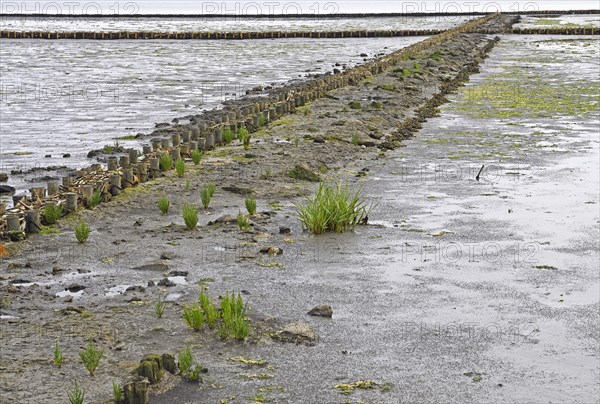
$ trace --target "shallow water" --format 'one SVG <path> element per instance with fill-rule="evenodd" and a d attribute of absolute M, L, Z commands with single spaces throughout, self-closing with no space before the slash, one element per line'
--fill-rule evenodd
<path fill-rule="evenodd" d="M 434 29 L 448 29 L 477 17 L 469 16 L 419 17 L 382 17 L 345 19 L 328 18 L 323 16 L 312 18 L 268 19 L 242 18 L 131 18 L 62 18 L 42 17 L 32 18 L 4 17 L 0 19 L 0 29 L 10 31 L 54 31 L 61 32 L 84 31 L 107 32 L 125 31 L 168 32 L 252 32 L 275 31 L 329 31 L 352 30 L 397 30 Z"/>
<path fill-rule="evenodd" d="M 91 164 L 86 157 L 87 151 L 116 143 L 130 147 L 139 146 L 140 142 L 121 140 L 115 138 L 151 131 L 155 124 L 216 107 L 225 100 L 238 98 L 257 85 L 281 84 L 307 75 L 332 71 L 336 62 L 350 67 L 363 62 L 362 52 L 372 57 L 380 53 L 388 53 L 424 39 L 423 37 L 404 38 L 369 38 L 314 40 L 307 39 L 239 41 L 154 41 L 72 41 L 0 40 L 0 63 L 2 98 L 0 105 L 2 140 L 0 144 L 0 173 L 43 166 L 64 166 L 75 168 Z M 11 178 L 8 183 L 26 190 L 43 175 L 60 175 L 56 172 L 42 172 L 26 179 Z M 68 152 L 72 157 L 62 158 Z"/>

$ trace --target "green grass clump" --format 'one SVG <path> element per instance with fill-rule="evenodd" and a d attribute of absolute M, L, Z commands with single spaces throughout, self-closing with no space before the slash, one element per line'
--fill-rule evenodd
<path fill-rule="evenodd" d="M 257 210 L 257 206 L 256 201 L 253 197 L 249 196 L 245 198 L 245 206 L 247 210 L 250 215 L 255 215 Z"/>
<path fill-rule="evenodd" d="M 80 222 L 80 223 L 75 226 L 74 230 L 76 238 L 79 243 L 85 243 L 87 240 L 89 236 L 91 230 L 89 225 L 83 221 Z"/>
<path fill-rule="evenodd" d="M 414 62 L 413 67 L 414 72 L 419 73 L 423 72 L 422 71 L 421 67 L 418 62 Z"/>
<path fill-rule="evenodd" d="M 101 359 L 104 354 L 104 349 L 98 349 L 93 346 L 91 342 L 89 342 L 87 347 L 84 351 L 80 352 L 80 356 L 81 360 L 86 368 L 89 372 L 91 377 L 93 377 L 95 371 L 99 364 Z"/>
<path fill-rule="evenodd" d="M 208 187 L 204 187 L 201 191 L 201 201 L 204 208 L 204 209 L 208 209 L 209 206 L 212 198 L 212 194 L 211 189 L 207 186 Z"/>
<path fill-rule="evenodd" d="M 112 385 L 113 390 L 113 394 L 114 402 L 116 403 L 120 403 L 122 399 L 122 389 L 120 384 L 116 382 L 113 382 Z"/>
<path fill-rule="evenodd" d="M 52 204 L 51 205 L 47 205 L 44 207 L 43 214 L 44 219 L 47 224 L 51 225 L 55 224 L 62 215 L 63 212 L 62 205 Z"/>
<path fill-rule="evenodd" d="M 248 320 L 245 317 L 245 310 L 241 294 L 238 293 L 237 298 L 234 291 L 230 297 L 228 292 L 221 302 L 221 314 L 222 312 L 223 323 L 219 331 L 220 338 L 226 339 L 232 336 L 236 339 L 241 340 L 245 339 L 248 334 L 249 330 Z"/>
<path fill-rule="evenodd" d="M 85 391 L 76 381 L 73 389 L 68 392 L 68 396 L 70 404 L 83 404 L 85 396 Z"/>
<path fill-rule="evenodd" d="M 185 305 L 183 315 L 185 323 L 196 332 L 200 331 L 204 323 L 204 317 L 203 313 L 201 309 L 198 305 L 193 305 L 189 306 Z"/>
<path fill-rule="evenodd" d="M 89 208 L 92 209 L 94 208 L 102 202 L 102 194 L 101 189 L 97 189 L 93 194 L 88 203 Z"/>
<path fill-rule="evenodd" d="M 248 130 L 244 129 L 240 129 L 240 139 L 242 142 L 244 150 L 248 150 L 250 147 L 251 135 Z"/>
<path fill-rule="evenodd" d="M 178 353 L 178 366 L 180 373 L 180 374 L 184 374 L 188 372 L 192 367 L 193 363 L 193 354 L 189 346 L 183 350 Z"/>
<path fill-rule="evenodd" d="M 248 218 L 240 212 L 239 212 L 237 216 L 237 223 L 241 231 L 246 231 L 250 230 L 250 222 Z"/>
<path fill-rule="evenodd" d="M 293 143 L 295 147 L 298 147 L 300 142 L 300 137 L 297 135 L 295 135 L 293 139 Z"/>
<path fill-rule="evenodd" d="M 395 85 L 391 84 L 382 84 L 377 87 L 383 90 L 392 92 L 396 91 L 396 89 Z"/>
<path fill-rule="evenodd" d="M 159 164 L 161 168 L 162 171 L 166 171 L 170 169 L 173 165 L 173 160 L 171 156 L 167 154 L 164 154 L 160 156 L 159 160 Z"/>
<path fill-rule="evenodd" d="M 237 132 L 237 138 L 239 141 L 243 141 L 244 136 L 248 135 L 248 133 L 249 133 L 247 129 L 242 127 L 243 128 L 239 128 Z"/>
<path fill-rule="evenodd" d="M 264 115 L 262 114 L 260 114 L 258 118 L 258 126 L 261 127 L 265 125 L 266 121 L 266 119 Z"/>
<path fill-rule="evenodd" d="M 59 345 L 56 341 L 54 348 L 53 355 L 54 353 L 54 363 L 57 368 L 61 368 L 63 363 L 63 357 L 62 350 Z"/>
<path fill-rule="evenodd" d="M 176 172 L 179 178 L 182 178 L 185 174 L 185 172 L 186 168 L 184 160 L 180 158 L 176 161 L 175 166 Z"/>
<path fill-rule="evenodd" d="M 167 214 L 170 206 L 170 202 L 168 198 L 166 196 L 162 196 L 157 202 L 157 205 L 162 214 Z"/>
<path fill-rule="evenodd" d="M 233 140 L 235 136 L 234 132 L 229 128 L 225 128 L 222 132 L 222 138 L 225 143 L 226 144 L 230 144 Z"/>
<path fill-rule="evenodd" d="M 213 330 L 219 317 L 218 311 L 216 307 L 210 300 L 207 294 L 202 290 L 199 296 L 199 302 L 204 314 L 208 328 Z"/>
<path fill-rule="evenodd" d="M 193 150 L 192 149 L 191 156 L 192 160 L 194 164 L 195 165 L 199 165 L 200 162 L 202 158 L 202 152 L 197 149 Z"/>
<path fill-rule="evenodd" d="M 383 107 L 382 103 L 377 101 L 373 101 L 371 104 L 371 107 L 375 109 L 382 109 Z"/>
<path fill-rule="evenodd" d="M 316 194 L 313 198 L 307 198 L 305 203 L 298 206 L 298 216 L 304 227 L 315 234 L 321 234 L 328 231 L 339 233 L 353 229 L 356 225 L 365 221 L 373 206 L 367 206 L 366 202 L 362 199 L 360 190 L 352 193 L 347 185 L 332 185 L 320 184 L 319 188 Z"/>
<path fill-rule="evenodd" d="M 158 318 L 162 318 L 165 308 L 165 303 L 161 298 L 160 295 L 155 305 L 155 313 L 157 317 Z"/>
<path fill-rule="evenodd" d="M 351 109 L 362 109 L 362 106 L 360 102 L 358 101 L 353 101 L 348 104 L 348 105 L 350 108 Z"/>
<path fill-rule="evenodd" d="M 183 208 L 182 217 L 183 215 L 184 222 L 187 228 L 193 231 L 196 227 L 198 222 L 198 212 L 196 207 L 192 205 L 186 204 L 185 204 Z"/>
<path fill-rule="evenodd" d="M 211 198 L 213 197 L 216 191 L 216 185 L 213 183 L 209 183 L 206 187 L 208 190 L 210 194 Z"/>
<path fill-rule="evenodd" d="M 357 133 L 353 133 L 351 141 L 353 145 L 358 146 L 359 144 L 359 135 Z"/>

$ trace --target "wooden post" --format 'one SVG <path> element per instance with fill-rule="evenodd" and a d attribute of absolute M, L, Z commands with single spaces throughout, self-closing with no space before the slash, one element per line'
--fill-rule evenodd
<path fill-rule="evenodd" d="M 67 176 L 62 178 L 62 185 L 67 188 L 72 186 L 73 184 L 73 179 L 71 176 Z"/>
<path fill-rule="evenodd" d="M 140 162 L 142 163 L 138 163 L 137 168 L 137 173 L 139 177 L 141 183 L 144 183 L 148 181 L 148 171 L 146 163 Z"/>
<path fill-rule="evenodd" d="M 133 169 L 128 168 L 123 170 L 121 184 L 122 182 L 122 188 L 124 189 L 129 188 L 134 186 L 134 178 Z"/>
<path fill-rule="evenodd" d="M 46 196 L 45 193 L 46 189 L 42 187 L 35 187 L 30 189 L 31 197 L 32 201 L 35 202 L 40 201 Z"/>
<path fill-rule="evenodd" d="M 214 142 L 215 146 L 219 146 L 222 145 L 223 141 L 222 140 L 222 133 L 220 128 L 216 128 L 214 132 Z"/>
<path fill-rule="evenodd" d="M 136 164 L 138 160 L 138 151 L 135 149 L 132 148 L 128 150 L 129 158 L 129 162 L 132 164 Z"/>
<path fill-rule="evenodd" d="M 77 193 L 71 192 L 65 194 L 66 201 L 65 202 L 65 209 L 67 212 L 71 212 L 76 210 L 77 208 Z"/>
<path fill-rule="evenodd" d="M 121 175 L 117 174 L 112 174 L 110 177 L 110 184 L 111 186 L 110 191 L 111 195 L 115 196 L 120 194 L 122 190 L 121 185 Z"/>
<path fill-rule="evenodd" d="M 189 143 L 185 143 L 180 146 L 180 153 L 182 157 L 184 156 L 189 157 L 190 153 L 190 145 Z"/>
<path fill-rule="evenodd" d="M 197 141 L 200 135 L 200 131 L 198 126 L 194 125 L 191 128 L 191 140 Z"/>
<path fill-rule="evenodd" d="M 81 187 L 81 191 L 83 200 L 87 203 L 90 201 L 93 195 L 94 191 L 94 189 L 92 185 L 82 185 Z"/>
<path fill-rule="evenodd" d="M 182 133 L 182 141 L 185 145 L 185 143 L 189 143 L 190 139 L 190 133 L 186 131 Z"/>
<path fill-rule="evenodd" d="M 150 155 L 152 153 L 153 147 L 150 145 L 143 145 L 143 154 L 146 155 Z"/>
<path fill-rule="evenodd" d="M 160 149 L 161 145 L 161 140 L 159 139 L 153 139 L 152 142 L 152 150 L 156 152 L 157 151 Z"/>
<path fill-rule="evenodd" d="M 198 149 L 198 142 L 196 141 L 190 141 L 189 145 L 190 153 L 193 151 Z"/>
<path fill-rule="evenodd" d="M 95 163 L 91 165 L 91 171 L 94 172 L 101 171 L 102 169 L 102 164 L 98 163 Z"/>
<path fill-rule="evenodd" d="M 47 184 L 47 195 L 50 196 L 57 194 L 59 192 L 60 186 L 58 181 L 49 181 Z"/>
<path fill-rule="evenodd" d="M 164 150 L 168 150 L 170 147 L 171 143 L 170 139 L 166 138 L 162 139 L 161 140 L 161 148 Z"/>
<path fill-rule="evenodd" d="M 180 135 L 178 134 L 173 134 L 172 137 L 172 141 L 173 147 L 177 147 L 179 146 L 181 142 Z"/>
<path fill-rule="evenodd" d="M 111 156 L 107 158 L 108 167 L 108 171 L 113 171 L 117 170 L 118 166 L 117 157 L 115 156 Z"/>
<path fill-rule="evenodd" d="M 208 133 L 207 132 L 205 139 L 205 150 L 211 150 L 214 148 L 215 142 L 214 138 L 214 134 Z"/>
<path fill-rule="evenodd" d="M 150 174 L 151 178 L 158 178 L 160 175 L 160 167 L 159 160 L 157 157 L 153 157 L 149 159 L 149 164 Z"/>
<path fill-rule="evenodd" d="M 174 163 L 181 158 L 180 150 L 179 147 L 178 147 L 171 149 L 171 157 Z"/>
<path fill-rule="evenodd" d="M 129 167 L 130 163 L 129 156 L 120 156 L 119 161 L 119 163 L 120 167 L 125 168 Z"/>
<path fill-rule="evenodd" d="M 33 209 L 26 212 L 25 218 L 26 228 L 26 233 L 31 234 L 35 234 L 39 233 L 41 225 L 40 220 L 40 214 L 38 209 Z"/>
<path fill-rule="evenodd" d="M 3 216 L 6 211 L 6 207 L 5 203 L 0 202 L 0 217 L 2 214 Z"/>
<path fill-rule="evenodd" d="M 7 217 L 7 230 L 10 232 L 16 232 L 21 231 L 21 227 L 19 215 L 15 214 L 8 214 Z"/>
<path fill-rule="evenodd" d="M 198 138 L 198 149 L 201 150 L 207 150 L 206 147 L 206 139 L 202 137 L 200 138 Z"/>

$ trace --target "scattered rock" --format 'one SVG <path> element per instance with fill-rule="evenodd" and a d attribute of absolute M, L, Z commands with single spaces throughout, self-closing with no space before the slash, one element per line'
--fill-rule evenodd
<path fill-rule="evenodd" d="M 223 190 L 236 194 L 245 195 L 249 195 L 253 193 L 253 191 L 251 188 L 247 188 L 239 187 L 234 185 L 232 186 L 226 186 L 222 187 Z"/>
<path fill-rule="evenodd" d="M 325 143 L 325 139 L 321 136 L 316 136 L 313 138 L 313 142 L 316 143 L 321 144 Z"/>
<path fill-rule="evenodd" d="M 14 279 L 9 281 L 9 284 L 13 285 L 26 284 L 33 283 L 29 280 L 19 279 Z"/>
<path fill-rule="evenodd" d="M 279 230 L 279 234 L 289 234 L 291 233 L 291 229 L 287 227 L 280 227 Z"/>
<path fill-rule="evenodd" d="M 217 219 L 214 221 L 209 221 L 208 223 L 209 225 L 220 224 L 228 224 L 237 223 L 237 218 L 231 215 L 227 214 L 227 215 L 222 216 Z"/>
<path fill-rule="evenodd" d="M 72 293 L 76 293 L 85 289 L 86 289 L 86 287 L 82 285 L 77 284 L 73 284 L 69 286 L 64 290 L 67 290 Z"/>
<path fill-rule="evenodd" d="M 45 158 L 50 158 L 53 156 L 51 154 L 47 154 L 46 153 Z"/>
<path fill-rule="evenodd" d="M 320 178 L 318 174 L 311 170 L 307 164 L 303 163 L 304 164 L 297 164 L 288 174 L 289 177 L 295 179 L 313 182 L 319 182 Z"/>
<path fill-rule="evenodd" d="M 176 286 L 176 284 L 167 278 L 165 278 L 158 282 L 158 286 L 171 287 Z"/>
<path fill-rule="evenodd" d="M 141 266 L 130 268 L 133 270 L 153 271 L 157 271 L 166 272 L 169 270 L 169 266 L 166 264 L 162 262 L 158 262 L 156 263 L 143 265 Z"/>
<path fill-rule="evenodd" d="M 161 253 L 160 259 L 163 260 L 171 260 L 173 256 L 173 254 L 171 252 L 165 251 Z"/>
<path fill-rule="evenodd" d="M 52 269 L 52 274 L 55 275 L 59 274 L 60 273 L 65 271 L 66 270 L 58 266 L 54 266 Z"/>
<path fill-rule="evenodd" d="M 0 173 L 0 182 L 4 182 L 8 181 L 8 175 L 5 173 Z"/>
<path fill-rule="evenodd" d="M 333 313 L 332 307 L 328 305 L 318 305 L 309 311 L 307 314 L 313 316 L 317 316 L 331 318 Z"/>
<path fill-rule="evenodd" d="M 65 154 L 64 153 L 62 157 L 64 158 L 68 158 L 72 156 L 70 155 L 72 154 L 66 153 Z"/>
<path fill-rule="evenodd" d="M 66 296 L 63 301 L 63 302 L 67 303 L 71 303 L 73 301 L 73 297 L 71 296 Z"/>
<path fill-rule="evenodd" d="M 174 270 L 169 273 L 169 276 L 174 277 L 187 277 L 188 275 L 188 271 L 184 271 Z"/>
<path fill-rule="evenodd" d="M 261 254 L 267 254 L 270 256 L 274 256 L 283 254 L 283 250 L 281 248 L 272 246 L 268 246 L 270 247 L 265 247 L 259 250 Z"/>
<path fill-rule="evenodd" d="M 4 194 L 5 195 L 14 195 L 16 191 L 17 190 L 13 187 L 6 185 L 0 185 L 0 195 Z"/>
<path fill-rule="evenodd" d="M 292 342 L 297 344 L 304 343 L 310 345 L 317 340 L 317 336 L 315 331 L 312 326 L 308 324 L 300 322 L 294 322 L 286 325 L 282 330 L 275 333 L 272 338 L 285 342 Z"/>
<path fill-rule="evenodd" d="M 127 292 L 144 292 L 145 290 L 144 286 L 136 285 L 134 286 L 130 286 L 124 291 Z"/>

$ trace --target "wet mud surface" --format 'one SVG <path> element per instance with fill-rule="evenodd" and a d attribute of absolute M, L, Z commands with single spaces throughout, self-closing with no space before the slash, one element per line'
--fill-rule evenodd
<path fill-rule="evenodd" d="M 112 380 L 125 381 L 145 353 L 175 353 L 189 344 L 198 362 L 208 369 L 200 384 L 172 378 L 156 389 L 166 391 L 152 397 L 150 403 L 320 402 L 427 403 L 454 402 L 597 402 L 598 394 L 599 225 L 598 56 L 597 39 L 503 36 L 477 74 L 413 137 L 402 140 L 402 147 L 386 152 L 375 147 L 396 133 L 398 124 L 434 93 L 441 76 L 438 65 L 456 68 L 453 52 L 485 45 L 490 38 L 475 34 L 439 54 L 444 62 L 428 54 L 407 62 L 423 70 L 401 80 L 390 70 L 354 86 L 341 89 L 256 133 L 249 151 L 236 144 L 207 154 L 199 167 L 189 166 L 185 179 L 170 176 L 128 192 L 109 203 L 80 214 L 93 228 L 89 243 L 78 246 L 71 231 L 78 216 L 59 222 L 60 234 L 33 237 L 19 245 L 19 253 L 2 261 L 0 392 L 6 402 L 63 402 L 75 378 L 85 387 L 91 403 L 110 399 Z M 376 205 L 367 224 L 350 233 L 315 236 L 302 231 L 293 206 L 315 190 L 316 184 L 287 177 L 289 170 L 302 162 L 325 180 L 348 181 Z M 214 331 L 192 332 L 181 319 L 183 305 L 197 300 L 202 286 L 214 300 L 232 290 L 241 291 L 249 310 L 252 332 L 245 343 L 221 341 Z M 201 211 L 198 230 L 186 230 L 179 212 L 185 202 L 199 204 L 199 189 L 211 181 L 218 187 L 209 211 Z M 228 214 L 234 216 L 245 207 L 239 188 L 251 188 L 259 204 L 250 232 L 241 232 L 234 223 L 208 224 Z M 88 377 L 77 355 L 90 337 L 108 352 L 94 379 Z M 311 325 L 319 338 L 309 343 L 284 343 L 271 336 L 292 321 Z M 52 346 L 59 340 L 66 358 L 62 370 L 52 366 Z M 310 317 L 307 312 L 321 303 L 333 306 L 333 318 Z M 162 194 L 171 198 L 171 213 L 162 216 L 154 204 Z M 167 301 L 164 317 L 155 318 L 154 305 L 160 295 Z M 244 364 L 230 358 L 264 359 L 263 365 Z M 273 257 L 259 251 L 278 246 L 284 253 Z M 406 85 L 418 88 L 418 94 L 406 99 Z M 169 278 L 174 286 L 148 286 Z M 361 103 L 360 110 L 347 107 L 353 100 Z M 577 59 L 577 70 L 564 61 Z"/>

